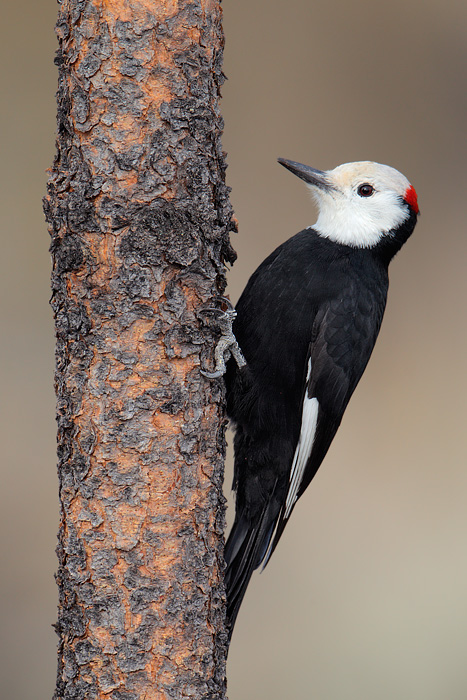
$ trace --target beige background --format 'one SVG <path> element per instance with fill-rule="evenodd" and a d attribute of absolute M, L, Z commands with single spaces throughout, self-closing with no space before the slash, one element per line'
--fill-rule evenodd
<path fill-rule="evenodd" d="M 224 4 L 227 45 L 225 67 L 229 80 L 224 89 L 225 147 L 229 154 L 228 178 L 241 232 L 234 242 L 240 258 L 232 271 L 230 292 L 235 301 L 252 270 L 280 241 L 313 222 L 315 213 L 304 186 L 274 162 L 278 155 L 325 169 L 349 160 L 372 159 L 395 166 L 407 175 L 418 191 L 422 215 L 414 235 L 392 266 L 390 299 L 378 346 L 323 468 L 300 503 L 266 572 L 254 577 L 238 620 L 229 663 L 229 700 L 275 700 L 290 698 L 335 700 L 464 700 L 467 696 L 467 627 L 466 310 L 465 161 L 467 5 L 459 0 L 394 0 L 390 3 L 295 0 L 226 0 Z M 49 298 L 48 239 L 41 210 L 45 168 L 51 164 L 54 148 L 56 72 L 53 65 L 55 2 L 6 3 L 2 13 L 1 132 L 2 137 L 1 274 L 1 445 L 1 697 L 10 700 L 39 700 L 52 697 L 55 672 L 55 537 L 58 513 L 55 468 L 54 399 L 52 389 L 53 337 Z"/>

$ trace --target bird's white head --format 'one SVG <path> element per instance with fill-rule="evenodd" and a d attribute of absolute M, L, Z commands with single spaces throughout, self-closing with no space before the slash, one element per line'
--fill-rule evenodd
<path fill-rule="evenodd" d="M 347 163 L 327 171 L 316 170 L 300 163 L 279 159 L 281 164 L 306 182 L 318 204 L 319 212 L 318 220 L 313 227 L 320 235 L 338 243 L 358 248 L 373 248 L 386 236 L 391 236 L 409 217 L 412 212 L 418 215 L 418 206 L 416 192 L 406 177 L 392 167 L 369 161 Z"/>

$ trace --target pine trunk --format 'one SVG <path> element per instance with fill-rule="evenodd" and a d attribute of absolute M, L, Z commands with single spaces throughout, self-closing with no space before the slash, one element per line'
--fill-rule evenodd
<path fill-rule="evenodd" d="M 62 0 L 57 24 L 59 77 L 57 153 L 44 206 L 52 238 L 52 301 L 56 325 L 56 377 L 61 518 L 58 552 L 59 620 L 59 655 L 56 700 L 122 700 L 225 697 L 226 636 L 224 631 L 223 560 L 224 499 L 222 493 L 225 424 L 223 382 L 204 379 L 199 368 L 212 367 L 213 333 L 201 323 L 200 307 L 225 289 L 225 262 L 235 259 L 228 239 L 234 224 L 224 179 L 225 163 L 220 141 L 222 122 L 219 109 L 223 41 L 220 0 L 87 0 Z"/>

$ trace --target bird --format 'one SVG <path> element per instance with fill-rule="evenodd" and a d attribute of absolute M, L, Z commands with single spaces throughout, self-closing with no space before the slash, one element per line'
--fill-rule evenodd
<path fill-rule="evenodd" d="M 417 194 L 407 178 L 393 167 L 370 161 L 345 163 L 325 172 L 297 162 L 279 158 L 279 163 L 306 183 L 317 205 L 319 215 L 315 224 L 301 231 L 284 242 L 261 263 L 249 280 L 235 308 L 233 332 L 246 361 L 238 364 L 233 357 L 228 362 L 225 376 L 227 413 L 234 430 L 234 463 L 235 519 L 225 546 L 227 614 L 227 627 L 230 640 L 240 606 L 254 570 L 267 564 L 279 541 L 297 503 L 318 470 L 335 436 L 349 401 L 368 363 L 380 329 L 387 299 L 389 263 L 413 232 L 419 213 Z"/>

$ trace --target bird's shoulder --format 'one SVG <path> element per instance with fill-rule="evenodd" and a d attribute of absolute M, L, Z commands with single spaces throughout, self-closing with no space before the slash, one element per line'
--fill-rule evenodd
<path fill-rule="evenodd" d="M 357 304 L 363 312 L 381 292 L 384 298 L 387 291 L 387 272 L 370 251 L 337 244 L 321 236 L 312 228 L 306 228 L 287 240 L 275 249 L 259 266 L 251 276 L 237 304 L 237 312 L 247 325 L 249 320 L 265 318 L 297 325 L 303 330 L 313 325 L 315 315 L 322 306 L 332 304 L 337 315 L 345 313 L 351 306 Z"/>

